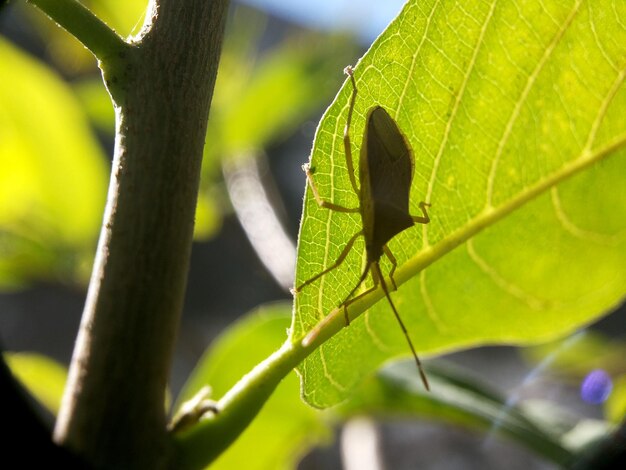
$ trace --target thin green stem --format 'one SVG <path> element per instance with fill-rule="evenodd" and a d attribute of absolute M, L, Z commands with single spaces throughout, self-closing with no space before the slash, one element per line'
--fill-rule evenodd
<path fill-rule="evenodd" d="M 217 404 L 219 412 L 206 420 L 202 420 L 193 429 L 175 436 L 177 451 L 176 461 L 179 469 L 188 470 L 204 468 L 224 451 L 244 430 L 260 410 L 282 379 L 302 361 L 316 346 L 303 347 L 300 342 L 293 344 L 288 340 L 281 348 L 258 365 L 238 382 Z"/>
<path fill-rule="evenodd" d="M 129 45 L 101 20 L 77 0 L 27 0 L 42 11 L 58 24 L 75 37 L 101 61 L 106 61 L 107 58 L 116 54 L 123 50 Z"/>

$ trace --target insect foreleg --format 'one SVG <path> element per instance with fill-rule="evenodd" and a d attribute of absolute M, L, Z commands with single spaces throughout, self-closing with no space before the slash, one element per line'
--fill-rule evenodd
<path fill-rule="evenodd" d="M 348 75 L 353 87 L 352 95 L 350 100 L 347 119 L 343 137 L 348 174 L 350 179 L 351 184 L 356 194 L 360 194 L 356 181 L 354 171 L 354 166 L 352 157 L 350 136 L 349 134 L 354 106 L 356 98 L 357 92 L 356 82 L 353 76 L 353 70 L 351 66 L 348 66 L 344 69 L 344 73 Z"/>
<path fill-rule="evenodd" d="M 312 191 L 317 204 L 321 207 L 325 208 L 339 212 L 350 213 L 357 213 L 361 210 L 358 208 L 348 208 L 323 200 L 319 194 L 319 193 L 313 179 L 313 174 L 310 169 L 310 165 L 307 163 L 302 166 L 302 167 L 306 174 L 307 180 Z"/>
<path fill-rule="evenodd" d="M 432 204 L 428 203 L 422 201 L 418 204 L 423 214 L 423 216 L 411 216 L 411 217 L 415 223 L 426 224 L 430 223 L 430 218 L 427 212 L 426 207 L 430 207 L 431 205 Z"/>

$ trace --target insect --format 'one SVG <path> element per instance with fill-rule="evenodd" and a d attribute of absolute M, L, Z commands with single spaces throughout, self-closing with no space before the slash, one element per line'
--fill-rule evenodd
<path fill-rule="evenodd" d="M 357 88 L 352 67 L 348 66 L 344 71 L 352 82 L 352 91 L 343 139 L 348 173 L 352 187 L 359 198 L 359 208 L 347 208 L 322 199 L 316 187 L 309 164 L 303 166 L 310 187 L 318 206 L 334 211 L 349 213 L 360 213 L 362 220 L 362 229 L 351 237 L 335 262 L 326 269 L 296 287 L 296 292 L 311 284 L 340 265 L 346 258 L 359 236 L 364 236 L 366 253 L 366 266 L 357 283 L 339 306 L 343 306 L 346 324 L 349 324 L 347 306 L 376 289 L 380 284 L 413 354 L 424 386 L 429 391 L 429 385 L 423 368 L 404 324 L 389 294 L 389 289 L 380 269 L 380 260 L 383 254 L 388 258 L 392 266 L 389 275 L 393 290 L 397 289 L 393 276 L 397 266 L 397 261 L 387 245 L 393 237 L 416 224 L 426 224 L 431 222 L 426 208 L 431 204 L 420 202 L 421 217 L 409 214 L 409 198 L 414 166 L 412 152 L 408 143 L 392 117 L 380 106 L 375 106 L 368 111 L 359 162 L 359 187 L 355 178 L 349 131 L 357 93 Z M 371 272 L 374 283 L 372 287 L 359 295 L 352 297 Z M 304 339 L 303 344 L 311 343 L 314 330 Z"/>

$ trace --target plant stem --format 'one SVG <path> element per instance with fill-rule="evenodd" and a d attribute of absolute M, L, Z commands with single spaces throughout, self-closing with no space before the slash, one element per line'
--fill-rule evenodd
<path fill-rule="evenodd" d="M 64 397 L 55 430 L 55 441 L 71 448 L 97 468 L 160 469 L 170 466 L 170 441 L 165 426 L 165 392 L 186 282 L 202 156 L 209 107 L 217 70 L 228 0 L 153 0 L 142 35 L 109 67 L 103 67 L 108 87 L 112 92 L 116 107 L 116 143 L 108 199 L 94 267 Z"/>
<path fill-rule="evenodd" d="M 129 45 L 110 28 L 82 4 L 76 0 L 27 0 L 45 13 L 54 21 L 74 36 L 101 61 L 124 50 Z"/>
<path fill-rule="evenodd" d="M 177 463 L 182 470 L 194 470 L 204 468 L 223 452 L 242 432 L 257 414 L 283 378 L 317 346 L 303 348 L 299 342 L 293 344 L 288 340 L 280 349 L 259 364 L 222 397 L 217 405 L 219 413 L 201 421 L 188 431 L 176 436 Z"/>

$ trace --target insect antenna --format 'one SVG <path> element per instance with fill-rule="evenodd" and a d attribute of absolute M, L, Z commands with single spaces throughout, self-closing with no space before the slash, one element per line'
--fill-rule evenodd
<path fill-rule="evenodd" d="M 403 322 L 393 302 L 389 293 L 388 288 L 382 275 L 378 262 L 373 262 L 374 268 L 379 281 L 386 297 L 399 324 L 402 330 L 411 350 L 418 368 L 425 390 L 430 391 L 430 387 L 424 370 L 408 333 L 408 331 Z"/>

